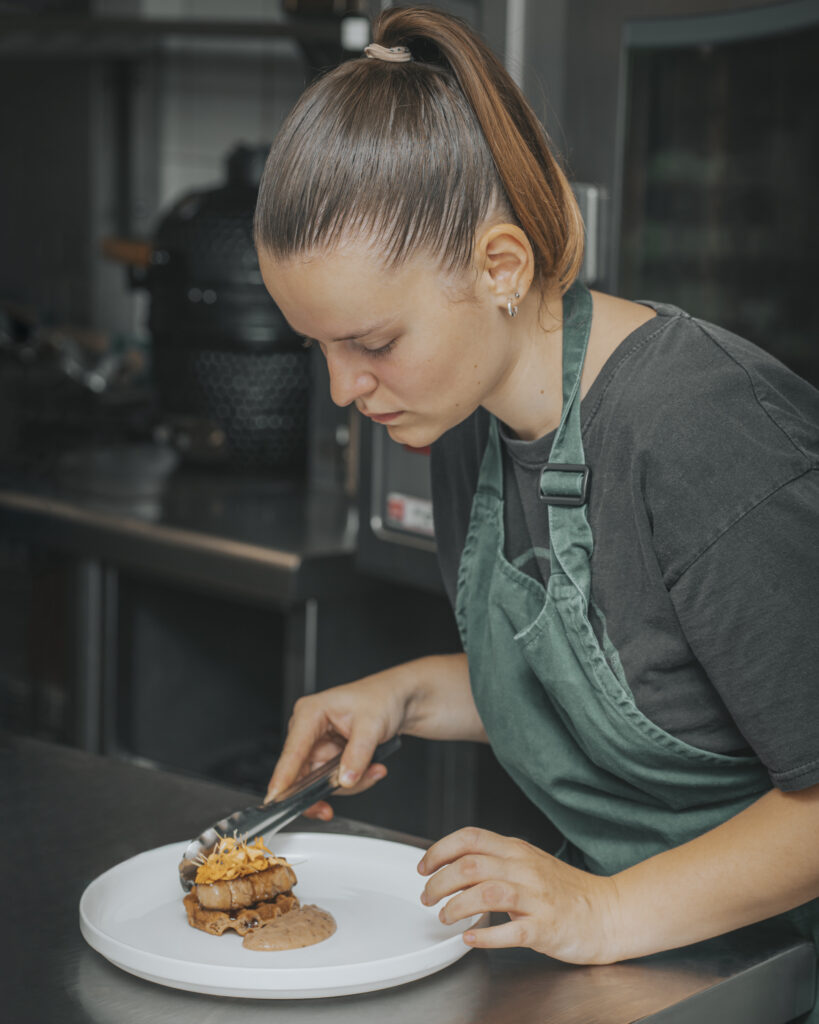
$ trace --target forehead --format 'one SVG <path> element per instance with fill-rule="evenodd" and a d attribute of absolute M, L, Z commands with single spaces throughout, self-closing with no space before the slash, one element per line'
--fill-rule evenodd
<path fill-rule="evenodd" d="M 378 261 L 368 250 L 361 248 L 338 248 L 323 252 L 318 252 L 287 258 L 280 258 L 263 250 L 259 251 L 259 265 L 268 287 L 287 292 L 300 289 L 321 289 L 342 292 L 356 280 L 366 281 L 371 287 L 383 288 L 389 285 L 390 281 L 400 274 L 400 270 L 390 270 Z"/>
<path fill-rule="evenodd" d="M 396 268 L 386 267 L 370 249 L 360 246 L 348 246 L 308 257 L 279 259 L 263 251 L 259 252 L 259 264 L 268 291 L 295 330 L 320 339 L 348 336 L 358 332 L 363 325 L 402 315 L 416 303 L 421 292 L 443 286 L 430 260 L 412 258 Z"/>

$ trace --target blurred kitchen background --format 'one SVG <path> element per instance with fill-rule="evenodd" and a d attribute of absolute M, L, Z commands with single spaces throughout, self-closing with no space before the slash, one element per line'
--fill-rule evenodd
<path fill-rule="evenodd" d="M 362 52 L 378 0 L 0 0 L 0 716 L 6 729 L 263 790 L 297 695 L 351 679 L 410 657 L 458 649 L 453 619 L 436 570 L 426 452 L 404 449 L 329 402 L 321 359 L 300 346 L 263 289 L 249 233 L 257 183 L 271 138 L 306 84 L 323 70 Z M 586 282 L 629 297 L 665 300 L 742 333 L 819 385 L 816 233 L 819 226 L 819 0 L 455 0 L 434 5 L 462 16 L 482 32 L 524 89 L 566 163 L 587 223 Z M 468 822 L 548 842 L 544 825 L 482 747 L 407 740 L 390 765 L 391 781 L 341 804 L 344 814 L 431 837 Z"/>

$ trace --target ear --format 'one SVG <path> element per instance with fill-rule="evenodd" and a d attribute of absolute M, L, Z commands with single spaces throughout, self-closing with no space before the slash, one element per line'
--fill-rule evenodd
<path fill-rule="evenodd" d="M 534 254 L 526 234 L 516 225 L 508 223 L 494 225 L 486 229 L 478 238 L 475 249 L 475 259 L 480 275 L 480 282 L 500 307 L 506 307 L 507 302 L 517 292 L 521 299 L 526 295 L 534 277 Z"/>

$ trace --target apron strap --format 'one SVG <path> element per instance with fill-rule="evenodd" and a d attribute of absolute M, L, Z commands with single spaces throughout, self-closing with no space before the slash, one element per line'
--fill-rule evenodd
<path fill-rule="evenodd" d="M 539 497 L 548 504 L 551 572 L 565 574 L 578 591 L 587 609 L 589 601 L 591 576 L 589 562 L 593 549 L 593 541 L 586 508 L 590 478 L 589 468 L 586 464 L 582 440 L 580 410 L 580 384 L 592 319 L 592 301 L 590 291 L 577 280 L 563 297 L 563 405 L 561 419 L 554 438 L 548 462 L 541 471 L 539 483 Z"/>

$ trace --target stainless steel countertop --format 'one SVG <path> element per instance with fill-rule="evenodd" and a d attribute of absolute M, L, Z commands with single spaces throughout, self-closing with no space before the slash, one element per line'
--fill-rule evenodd
<path fill-rule="evenodd" d="M 101 872 L 137 852 L 192 836 L 205 824 L 249 801 L 247 792 L 26 739 L 0 735 L 0 808 L 4 829 L 0 866 L 4 883 L 2 928 L 4 936 L 3 1020 L 58 1024 L 143 1024 L 159 1022 L 213 1024 L 281 1021 L 296 1024 L 376 1024 L 426 1021 L 430 1024 L 673 1024 L 783 1024 L 810 1007 L 814 983 L 814 948 L 779 925 L 764 924 L 685 949 L 612 966 L 574 967 L 522 950 L 471 952 L 458 963 L 434 976 L 392 990 L 344 998 L 291 1001 L 224 999 L 166 989 L 119 971 L 84 944 L 78 928 L 78 902 L 84 887 Z M 396 839 L 422 846 L 422 840 L 338 819 L 332 827 L 339 831 Z M 300 820 L 298 829 L 329 827 Z"/>
<path fill-rule="evenodd" d="M 307 598 L 346 594 L 356 589 L 354 565 L 357 524 L 355 508 L 343 494 L 269 479 L 180 470 L 166 479 L 153 497 L 115 500 L 74 490 L 53 480 L 6 474 L 0 477 L 0 530 L 3 536 L 183 582 L 203 585 L 212 590 L 286 606 Z"/>

